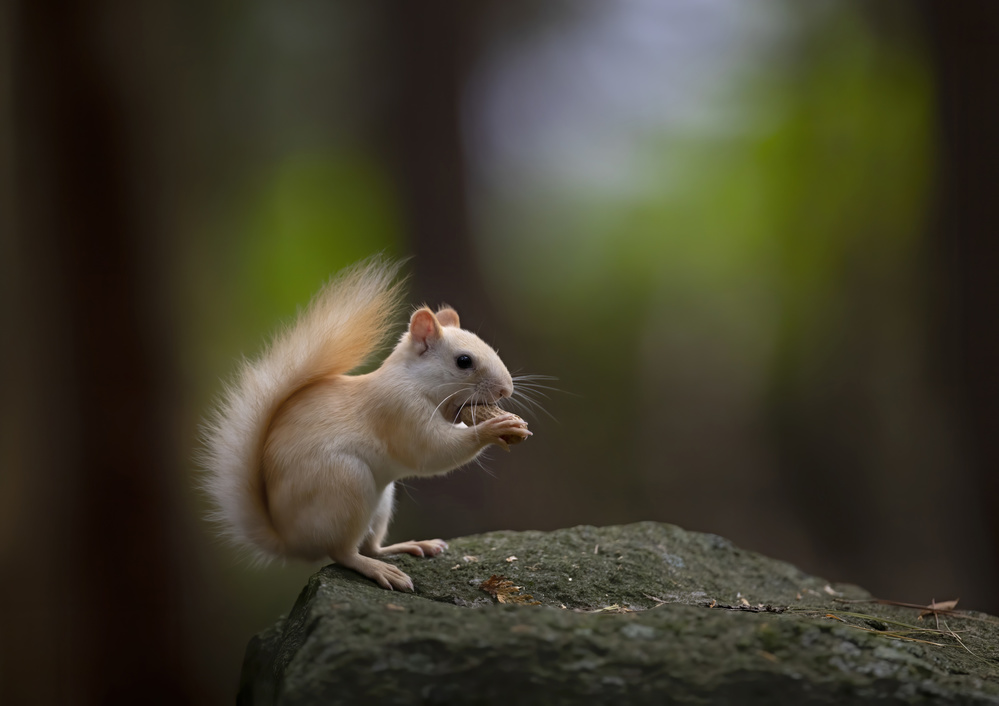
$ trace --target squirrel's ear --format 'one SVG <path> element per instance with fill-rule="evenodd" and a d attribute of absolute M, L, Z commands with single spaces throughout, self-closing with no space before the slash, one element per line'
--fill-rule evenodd
<path fill-rule="evenodd" d="M 454 309 L 448 306 L 443 306 L 435 315 L 441 326 L 450 326 L 460 328 L 460 322 L 458 314 Z"/>
<path fill-rule="evenodd" d="M 427 350 L 432 343 L 440 339 L 443 334 L 440 322 L 431 310 L 426 307 L 422 307 L 413 313 L 410 321 L 409 332 L 413 342 L 421 354 Z"/>

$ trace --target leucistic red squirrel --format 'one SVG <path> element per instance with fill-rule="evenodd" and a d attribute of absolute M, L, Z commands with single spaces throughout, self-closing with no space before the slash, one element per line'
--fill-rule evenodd
<path fill-rule="evenodd" d="M 279 335 L 259 359 L 244 364 L 232 386 L 228 387 L 205 432 L 204 486 L 215 505 L 214 517 L 232 539 L 255 550 L 260 557 L 294 557 L 313 561 L 327 557 L 362 574 L 386 589 L 413 590 L 412 581 L 402 570 L 377 558 L 399 553 L 433 557 L 448 547 L 443 540 L 413 541 L 383 546 L 393 507 L 394 481 L 405 477 L 439 475 L 474 460 L 490 443 L 506 447 L 503 437 L 517 440 L 532 435 L 521 418 L 507 413 L 469 427 L 455 421 L 464 405 L 494 403 L 512 396 L 515 384 L 497 353 L 476 335 L 460 328 L 455 310 L 419 308 L 412 315 L 407 330 L 379 368 L 367 374 L 347 375 L 365 361 L 385 340 L 400 302 L 399 265 L 374 258 L 336 275 L 318 294 L 290 328 Z"/>

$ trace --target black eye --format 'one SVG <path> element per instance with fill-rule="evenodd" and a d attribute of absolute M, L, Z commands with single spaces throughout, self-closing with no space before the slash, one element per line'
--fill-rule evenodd
<path fill-rule="evenodd" d="M 472 357 L 466 354 L 462 354 L 457 356 L 455 360 L 457 367 L 461 369 L 468 369 L 473 367 L 473 361 Z"/>

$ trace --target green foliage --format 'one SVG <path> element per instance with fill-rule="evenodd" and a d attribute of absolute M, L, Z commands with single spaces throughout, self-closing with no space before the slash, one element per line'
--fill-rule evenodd
<path fill-rule="evenodd" d="M 855 266 L 886 278 L 904 277 L 918 247 L 930 166 L 931 86 L 923 57 L 914 46 L 888 44 L 845 6 L 799 36 L 792 56 L 762 62 L 730 88 L 734 122 L 715 132 L 695 126 L 639 136 L 637 154 L 626 174 L 613 184 L 541 183 L 505 199 L 492 213 L 489 263 L 502 263 L 501 280 L 520 272 L 518 286 L 507 290 L 512 310 L 536 312 L 523 323 L 554 342 L 586 340 L 600 346 L 589 334 L 598 326 L 608 342 L 632 337 L 648 318 L 672 320 L 677 327 L 710 328 L 729 346 L 757 348 L 773 337 L 777 325 L 791 338 L 812 336 L 811 322 L 835 323 L 842 291 L 850 285 L 847 267 Z"/>
<path fill-rule="evenodd" d="M 330 155 L 309 153 L 290 155 L 280 163 L 261 194 L 246 203 L 248 230 L 244 245 L 237 254 L 240 259 L 237 275 L 240 297 L 264 324 L 288 316 L 307 302 L 323 282 L 340 269 L 376 252 L 396 250 L 399 239 L 399 226 L 395 201 L 387 180 L 379 165 L 367 155 L 346 153 Z"/>

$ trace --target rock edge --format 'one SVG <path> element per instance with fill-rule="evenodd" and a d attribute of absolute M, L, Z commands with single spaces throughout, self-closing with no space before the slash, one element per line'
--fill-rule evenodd
<path fill-rule="evenodd" d="M 434 559 L 393 558 L 416 582 L 415 594 L 385 592 L 356 574 L 331 565 L 314 574 L 287 617 L 251 640 L 246 653 L 238 701 L 243 704 L 382 703 L 568 704 L 771 703 L 999 704 L 999 620 L 979 613 L 944 617 L 946 629 L 959 630 L 960 641 L 937 631 L 933 615 L 920 622 L 917 610 L 864 602 L 872 597 L 857 586 L 827 583 L 786 563 L 742 550 L 723 538 L 652 522 L 601 528 L 584 526 L 550 532 L 497 532 L 455 539 L 447 553 Z M 504 604 L 481 588 L 493 575 L 509 579 Z"/>

